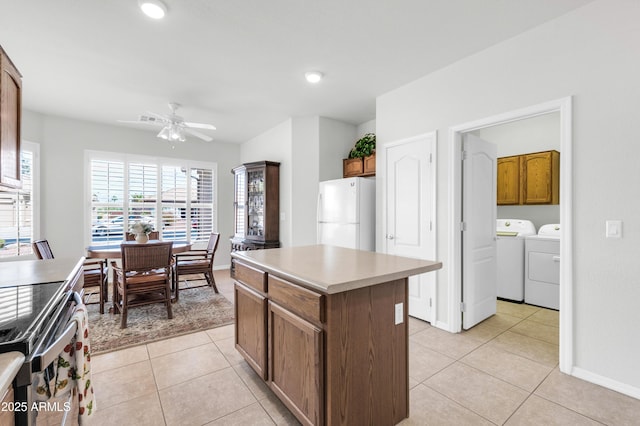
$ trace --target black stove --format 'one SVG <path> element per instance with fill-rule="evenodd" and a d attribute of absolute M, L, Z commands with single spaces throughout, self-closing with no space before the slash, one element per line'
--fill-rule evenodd
<path fill-rule="evenodd" d="M 66 294 L 67 286 L 65 281 L 16 286 L 0 288 L 0 352 L 18 351 L 28 356 L 32 352 L 36 338 L 40 335 L 42 330 Z"/>
<path fill-rule="evenodd" d="M 14 418 L 16 426 L 35 426 L 39 417 L 44 425 L 49 421 L 44 412 L 39 413 L 38 409 L 33 406 L 34 398 L 31 386 L 37 376 L 51 371 L 58 356 L 73 339 L 76 332 L 76 324 L 70 321 L 82 292 L 83 258 L 79 260 L 67 259 L 57 259 L 0 263 L 0 353 L 14 351 L 24 354 L 25 360 L 13 382 L 15 404 L 29 408 L 15 411 Z M 73 418 L 73 414 L 65 413 L 65 418 Z"/>

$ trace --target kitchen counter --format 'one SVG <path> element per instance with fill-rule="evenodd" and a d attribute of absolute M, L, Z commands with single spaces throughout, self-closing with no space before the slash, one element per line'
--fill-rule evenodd
<path fill-rule="evenodd" d="M 74 258 L 60 258 L 45 260 L 31 260 L 4 262 L 0 262 L 0 288 L 21 285 L 37 284 L 41 283 L 63 281 L 69 278 L 70 273 L 78 263 L 78 257 Z"/>
<path fill-rule="evenodd" d="M 19 352 L 9 352 L 0 354 L 0 399 L 11 385 L 13 380 L 21 367 L 25 359 L 24 355 Z"/>
<path fill-rule="evenodd" d="M 439 269 L 443 266 L 441 262 L 416 259 L 326 245 L 307 246 L 240 252 L 232 252 L 231 257 L 249 263 L 263 270 L 294 281 L 309 288 L 327 294 L 333 294 L 365 287 Z"/>
<path fill-rule="evenodd" d="M 408 277 L 442 268 L 442 262 L 414 259 L 324 245 L 260 250 L 232 253 L 235 303 L 235 347 L 273 392 L 303 424 L 322 425 L 364 424 L 393 426 L 409 416 L 408 335 Z"/>

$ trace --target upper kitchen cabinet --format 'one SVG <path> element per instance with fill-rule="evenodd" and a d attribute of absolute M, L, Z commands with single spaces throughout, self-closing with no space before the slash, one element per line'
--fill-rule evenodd
<path fill-rule="evenodd" d="M 267 161 L 247 163 L 233 169 L 235 188 L 235 198 L 234 202 L 235 216 L 234 236 L 231 241 L 232 250 L 249 250 L 279 247 L 279 163 Z"/>
<path fill-rule="evenodd" d="M 497 205 L 516 205 L 521 203 L 521 187 L 520 178 L 522 161 L 522 157 L 518 155 L 518 156 L 503 157 L 497 159 Z"/>
<path fill-rule="evenodd" d="M 20 178 L 21 174 L 20 161 L 21 100 L 22 88 L 21 75 L 3 49 L 0 47 L 0 171 L 0 187 L 21 188 Z"/>
<path fill-rule="evenodd" d="M 559 204 L 559 151 L 549 151 L 497 158 L 497 205 L 506 205 Z"/>
<path fill-rule="evenodd" d="M 559 204 L 559 152 L 554 150 L 524 155 L 522 160 L 523 180 L 523 204 Z"/>

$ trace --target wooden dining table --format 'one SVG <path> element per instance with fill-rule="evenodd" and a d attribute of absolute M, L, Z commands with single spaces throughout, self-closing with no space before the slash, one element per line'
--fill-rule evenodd
<path fill-rule="evenodd" d="M 101 245 L 93 245 L 87 247 L 87 258 L 116 259 L 122 258 L 121 245 L 132 244 L 141 244 L 134 241 L 123 241 L 117 244 Z M 190 251 L 192 247 L 192 243 L 185 241 L 173 241 L 172 252 L 173 254 Z M 116 288 L 115 270 L 112 273 L 112 285 L 113 287 L 112 294 L 115 294 Z M 172 297 L 172 302 L 178 301 L 175 295 L 176 290 L 175 287 L 178 283 L 172 283 L 172 291 L 174 294 Z M 162 242 L 162 240 L 150 240 L 144 245 L 151 245 L 155 243 Z M 114 310 L 113 307 L 111 307 L 108 312 L 113 314 Z"/>
<path fill-rule="evenodd" d="M 87 258 L 117 259 L 121 259 L 121 244 L 140 244 L 134 241 L 123 241 L 119 243 L 106 245 L 93 245 L 87 247 Z M 190 251 L 193 244 L 186 241 L 173 241 L 172 254 Z M 146 244 L 152 244 L 163 241 L 159 240 L 149 240 Z"/>

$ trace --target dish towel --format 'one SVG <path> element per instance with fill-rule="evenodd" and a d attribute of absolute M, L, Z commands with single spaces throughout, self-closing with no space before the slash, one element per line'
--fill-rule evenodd
<path fill-rule="evenodd" d="M 78 420 L 80 424 L 87 424 L 96 408 L 91 378 L 91 356 L 87 310 L 78 294 L 74 293 L 76 309 L 70 321 L 75 321 L 77 325 L 77 331 L 75 336 L 58 357 L 57 361 L 53 363 L 54 374 L 49 376 L 46 371 L 40 374 L 33 385 L 36 389 L 35 400 L 45 401 L 52 397 L 59 397 L 71 392 L 78 397 L 79 415 Z M 53 392 L 52 393 L 49 377 L 54 378 Z"/>

